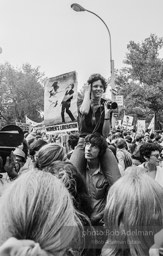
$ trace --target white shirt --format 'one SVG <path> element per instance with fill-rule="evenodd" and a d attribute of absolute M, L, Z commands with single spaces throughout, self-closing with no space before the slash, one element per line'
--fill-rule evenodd
<path fill-rule="evenodd" d="M 163 168 L 159 166 L 157 166 L 156 174 L 155 179 L 156 183 L 157 181 L 163 188 Z M 145 168 L 144 167 L 144 163 L 138 166 Z"/>

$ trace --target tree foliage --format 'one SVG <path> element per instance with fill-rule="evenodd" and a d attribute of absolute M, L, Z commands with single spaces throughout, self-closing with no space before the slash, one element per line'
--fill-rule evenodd
<path fill-rule="evenodd" d="M 13 67 L 8 63 L 0 66 L 0 111 L 2 115 L 7 122 L 7 123 L 11 123 L 17 121 L 25 122 L 25 114 L 30 118 L 35 121 L 39 121 L 40 117 L 39 116 L 39 110 L 43 110 L 44 98 L 44 87 L 43 89 L 44 74 L 39 71 L 39 67 L 33 69 L 30 64 L 25 64 L 19 69 Z"/>
<path fill-rule="evenodd" d="M 159 38 L 155 35 L 151 34 L 150 37 L 145 39 L 144 42 L 140 43 L 136 43 L 132 41 L 127 45 L 128 52 L 126 56 L 126 60 L 123 62 L 131 67 L 129 69 L 131 75 L 134 80 L 138 80 L 142 84 L 153 85 L 158 83 L 162 81 L 163 79 L 163 60 L 159 58 L 159 50 L 162 48 L 163 44 L 163 38 Z"/>
<path fill-rule="evenodd" d="M 151 34 L 150 37 L 146 38 L 142 43 L 136 43 L 132 41 L 127 45 L 128 52 L 127 52 L 125 61 L 126 67 L 122 69 L 117 73 L 116 82 L 118 89 L 119 94 L 123 94 L 126 110 L 128 114 L 135 114 L 139 117 L 146 118 L 146 119 L 150 118 L 153 113 L 156 113 L 162 116 L 163 104 L 163 59 L 159 58 L 159 51 L 163 46 L 163 38 L 159 38 L 155 35 Z"/>

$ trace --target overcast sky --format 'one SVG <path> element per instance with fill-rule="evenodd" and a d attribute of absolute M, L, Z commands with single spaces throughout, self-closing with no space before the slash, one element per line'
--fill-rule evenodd
<path fill-rule="evenodd" d="M 40 71 L 44 72 L 47 77 L 52 77 L 75 70 L 78 74 L 78 79 L 79 85 L 83 84 L 91 74 L 96 72 L 100 73 L 107 78 L 110 76 L 110 65 L 109 36 L 105 26 L 97 17 L 87 12 L 75 12 L 69 7 L 74 2 L 71 0 L 0 0 L 0 45 L 3 51 L 0 57 L 0 63 L 8 62 L 15 67 L 21 67 L 22 64 L 29 63 L 34 67 L 40 66 Z M 112 56 L 115 63 L 115 68 L 122 68 L 127 50 L 127 44 L 132 40 L 136 42 L 141 42 L 153 33 L 160 37 L 163 37 L 163 0 L 75 0 L 75 2 L 92 11 L 99 15 L 106 23 L 110 29 L 112 40 Z M 163 58 L 163 51 L 159 55 Z"/>

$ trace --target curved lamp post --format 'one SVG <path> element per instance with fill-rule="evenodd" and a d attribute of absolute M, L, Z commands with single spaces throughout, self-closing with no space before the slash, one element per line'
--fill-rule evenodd
<path fill-rule="evenodd" d="M 114 75 L 114 60 L 112 58 L 112 50 L 111 35 L 110 31 L 107 25 L 101 17 L 95 13 L 91 11 L 86 9 L 80 5 L 76 3 L 73 3 L 71 6 L 72 9 L 77 12 L 81 12 L 85 11 L 90 13 L 94 15 L 100 19 L 105 26 L 109 35 L 110 51 L 110 63 L 111 79 L 111 97 L 113 101 L 114 94 L 113 90 L 115 90 Z"/>

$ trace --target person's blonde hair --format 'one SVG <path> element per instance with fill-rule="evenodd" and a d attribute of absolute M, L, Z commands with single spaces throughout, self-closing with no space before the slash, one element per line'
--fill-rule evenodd
<path fill-rule="evenodd" d="M 60 180 L 49 173 L 37 170 L 32 170 L 22 175 L 7 188 L 0 200 L 0 245 L 10 237 L 14 237 L 18 239 L 29 239 L 34 241 L 40 245 L 41 249 L 48 253 L 45 255 L 63 255 L 70 245 L 77 233 L 78 229 L 77 218 L 75 214 L 71 198 L 67 190 Z M 24 254 L 20 255 L 30 255 L 30 253 Z"/>
<path fill-rule="evenodd" d="M 48 144 L 43 146 L 38 152 L 37 156 L 36 165 L 37 168 L 42 169 L 45 167 L 52 165 L 55 161 L 59 160 L 63 161 L 66 157 L 65 156 L 65 152 L 64 148 L 60 145 L 55 143 L 48 143 Z"/>
<path fill-rule="evenodd" d="M 148 255 L 148 251 L 150 247 L 154 242 L 154 235 L 162 226 L 163 222 L 162 218 L 163 196 L 163 188 L 150 177 L 146 174 L 141 171 L 138 167 L 134 166 L 134 171 L 130 172 L 122 177 L 117 181 L 113 184 L 109 191 L 107 198 L 106 206 L 104 214 L 104 218 L 105 224 L 107 229 L 108 239 L 103 250 L 102 255 L 119 255 L 144 256 Z"/>

